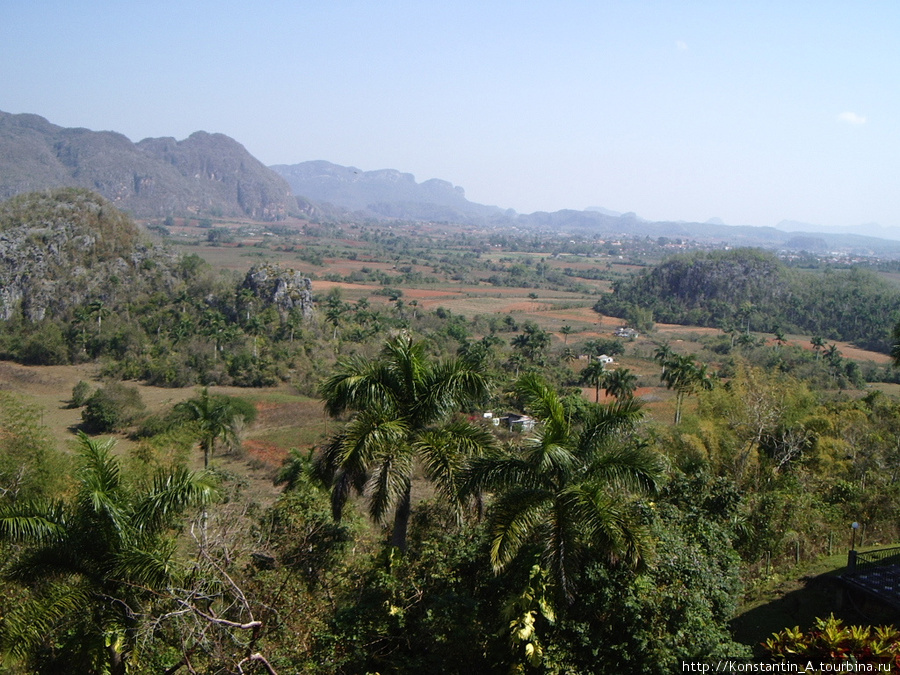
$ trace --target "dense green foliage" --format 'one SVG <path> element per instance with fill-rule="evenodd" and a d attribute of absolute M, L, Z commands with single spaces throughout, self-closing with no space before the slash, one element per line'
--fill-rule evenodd
<path fill-rule="evenodd" d="M 0 541 L 14 543 L 2 569 L 5 578 L 21 584 L 27 591 L 4 616 L 0 630 L 0 649 L 29 663 L 33 673 L 55 673 L 60 671 L 125 675 L 130 661 L 141 663 L 137 635 L 139 614 L 153 601 L 155 591 L 170 585 L 177 573 L 174 563 L 175 540 L 165 535 L 185 508 L 209 502 L 215 492 L 208 478 L 181 470 L 158 474 L 150 484 L 136 490 L 122 482 L 119 463 L 110 453 L 113 441 L 99 442 L 82 435 L 77 490 L 68 501 L 38 501 L 8 500 L 0 504 Z"/>
<path fill-rule="evenodd" d="M 113 382 L 95 390 L 85 401 L 82 416 L 84 430 L 90 433 L 101 433 L 121 430 L 135 421 L 145 408 L 138 389 L 118 382 Z"/>
<path fill-rule="evenodd" d="M 56 451 L 46 430 L 38 422 L 38 412 L 36 408 L 24 404 L 22 400 L 5 391 L 0 391 L 0 497 L 14 499 L 27 499 L 48 498 L 57 493 L 64 485 L 68 464 L 66 456 Z"/>
<path fill-rule="evenodd" d="M 453 499 L 458 475 L 465 457 L 483 453 L 495 445 L 494 437 L 481 428 L 453 417 L 465 407 L 484 402 L 488 393 L 488 381 L 467 362 L 457 359 L 434 363 L 428 359 L 424 343 L 415 341 L 409 336 L 401 335 L 386 343 L 378 360 L 350 359 L 340 362 L 336 372 L 322 383 L 321 390 L 327 411 L 334 416 L 350 410 L 354 415 L 350 422 L 327 446 L 322 457 L 323 469 L 333 477 L 335 514 L 338 518 L 352 488 L 361 493 L 367 487 L 371 514 L 378 522 L 393 518 L 391 545 L 405 551 L 407 526 L 411 505 L 412 476 L 416 458 L 422 463 L 426 476 L 445 497 Z"/>
<path fill-rule="evenodd" d="M 795 270 L 762 253 L 746 251 L 695 255 L 638 274 L 634 290 L 659 282 L 654 295 L 624 308 L 630 321 L 651 329 L 659 307 L 732 321 L 700 338 L 669 334 L 670 343 L 614 337 L 590 320 L 565 325 L 543 317 L 544 291 L 621 274 L 586 257 L 562 274 L 552 246 L 594 256 L 601 244 L 451 231 L 442 250 L 426 231 L 411 237 L 381 226 L 355 230 L 374 262 L 333 278 L 378 284 L 368 291 L 336 287 L 318 297 L 314 316 L 280 309 L 233 274 L 214 272 L 196 256 L 163 256 L 129 271 L 111 291 L 99 289 L 34 321 L 23 308 L 0 324 L 0 352 L 33 365 L 96 361 L 101 377 L 77 384 L 65 405 L 83 408 L 84 430 L 129 432 L 135 444 L 113 458 L 103 441 L 82 437 L 77 471 L 38 421 L 40 411 L 0 391 L 0 643 L 8 672 L 143 672 L 252 673 L 672 673 L 681 660 L 743 655 L 749 648 L 732 640 L 728 623 L 743 594 L 803 561 L 839 547 L 849 522 L 858 521 L 867 543 L 897 540 L 899 403 L 885 394 L 853 392 L 868 381 L 898 379 L 887 367 L 850 361 L 829 341 L 853 326 L 841 301 L 863 308 L 855 329 L 875 324 L 865 314 L 882 297 L 884 321 L 890 320 L 892 295 L 864 272 Z M 213 384 L 260 386 L 284 381 L 323 399 L 330 439 L 314 448 L 304 426 L 281 471 L 267 468 L 283 490 L 276 497 L 244 474 L 236 453 L 223 462 L 219 449 L 235 446 L 257 412 L 252 402 L 220 393 Z M 419 301 L 408 289 L 428 279 L 527 288 L 530 312 L 466 316 Z M 121 379 L 202 387 L 172 398 L 185 401 L 143 416 L 136 388 Z M 329 243 L 293 252 L 314 267 L 348 251 L 341 226 L 309 224 L 307 231 Z M 188 472 L 199 443 L 223 497 L 212 505 L 208 481 Z M 481 412 L 530 414 L 534 428 L 493 427 Z M 821 315 L 812 341 L 784 336 L 820 310 L 836 318 L 833 331 Z M 480 257 L 488 241 L 533 255 Z M 269 423 L 268 401 L 284 395 L 286 388 L 252 395 Z M 100 217 L 92 198 L 74 196 L 79 208 Z M 617 302 L 633 288 L 623 281 L 608 301 Z M 207 486 L 196 493 L 185 487 L 188 477 Z M 633 397 L 637 388 L 657 387 L 652 396 Z M 814 301 L 813 286 L 830 295 Z"/>
<path fill-rule="evenodd" d="M 828 339 L 851 341 L 864 347 L 888 351 L 892 329 L 900 317 L 900 293 L 873 273 L 856 267 L 846 270 L 827 269 L 818 273 L 789 268 L 772 254 L 753 249 L 739 249 L 731 251 L 688 254 L 672 258 L 630 279 L 616 281 L 611 295 L 603 297 L 594 308 L 601 313 L 624 317 L 636 307 L 651 311 L 654 321 L 727 328 L 734 326 L 739 330 L 773 332 L 778 328 L 788 332 L 820 335 Z"/>

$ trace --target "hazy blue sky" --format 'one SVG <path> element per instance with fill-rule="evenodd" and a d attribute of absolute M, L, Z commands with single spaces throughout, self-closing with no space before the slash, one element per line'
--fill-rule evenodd
<path fill-rule="evenodd" d="M 465 188 L 468 199 L 525 212 L 601 206 L 651 219 L 700 220 L 718 217 L 730 224 L 772 225 L 787 219 L 852 230 L 869 221 L 900 228 L 900 2 L 684 1 L 433 2 L 314 0 L 262 2 L 171 2 L 0 0 L 0 111 L 37 113 L 58 125 L 120 131 L 135 141 L 152 136 L 184 138 L 196 130 L 226 133 L 268 165 L 322 159 L 367 170 L 393 168 L 414 174 L 418 181 L 439 177 Z"/>

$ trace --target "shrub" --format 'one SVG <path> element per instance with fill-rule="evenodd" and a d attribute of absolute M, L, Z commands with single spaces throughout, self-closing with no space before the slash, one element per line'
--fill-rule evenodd
<path fill-rule="evenodd" d="M 90 384 L 82 380 L 77 383 L 73 388 L 71 398 L 69 404 L 69 408 L 78 408 L 85 405 L 89 397 L 91 390 Z"/>
<path fill-rule="evenodd" d="M 50 321 L 45 321 L 30 328 L 32 333 L 25 341 L 18 356 L 22 363 L 30 365 L 61 365 L 69 362 L 69 352 L 62 332 L 58 325 Z"/>
<path fill-rule="evenodd" d="M 805 633 L 797 627 L 776 633 L 763 644 L 764 648 L 771 658 L 795 663 L 844 661 L 856 664 L 873 664 L 877 663 L 892 664 L 896 667 L 900 666 L 900 632 L 892 626 L 846 626 L 832 615 L 827 619 L 816 619 L 816 628 Z"/>
<path fill-rule="evenodd" d="M 100 433 L 120 430 L 133 422 L 143 412 L 145 408 L 137 388 L 118 383 L 112 383 L 95 391 L 87 400 L 82 415 L 83 425 L 86 431 L 93 433 Z"/>

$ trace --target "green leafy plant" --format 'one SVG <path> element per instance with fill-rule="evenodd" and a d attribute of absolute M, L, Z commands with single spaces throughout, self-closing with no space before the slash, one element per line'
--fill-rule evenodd
<path fill-rule="evenodd" d="M 825 619 L 820 618 L 816 620 L 815 628 L 807 632 L 801 631 L 799 627 L 788 628 L 774 635 L 762 644 L 770 657 L 790 661 L 810 661 L 816 662 L 842 660 L 858 663 L 891 663 L 900 668 L 900 631 L 892 626 L 846 626 L 832 615 Z"/>

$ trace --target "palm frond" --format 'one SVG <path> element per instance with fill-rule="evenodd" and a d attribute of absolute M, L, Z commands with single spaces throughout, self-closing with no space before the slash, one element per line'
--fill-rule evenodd
<path fill-rule="evenodd" d="M 383 406 L 390 404 L 394 399 L 391 383 L 384 380 L 390 380 L 390 375 L 377 364 L 355 355 L 349 358 L 339 361 L 335 373 L 326 378 L 319 386 L 319 391 L 325 402 L 326 412 L 334 417 L 348 410 L 364 410 L 370 405 L 377 404 Z"/>
<path fill-rule="evenodd" d="M 174 560 L 176 545 L 174 539 L 162 542 L 156 542 L 155 546 L 151 548 L 128 547 L 116 555 L 113 573 L 117 578 L 142 587 L 152 589 L 162 588 L 172 583 L 177 575 L 177 567 Z"/>
<path fill-rule="evenodd" d="M 457 485 L 459 475 L 464 465 L 465 458 L 456 445 L 453 438 L 445 434 L 440 429 L 422 434 L 413 444 L 412 449 L 421 459 L 426 477 L 435 484 L 438 492 L 446 499 L 452 503 L 457 501 Z"/>
<path fill-rule="evenodd" d="M 552 508 L 548 509 L 545 527 L 547 534 L 544 544 L 543 564 L 548 567 L 556 581 L 558 595 L 568 602 L 572 600 L 572 582 L 580 562 L 580 549 L 578 539 L 583 530 L 584 524 L 580 519 L 581 514 L 571 508 L 571 503 L 566 490 L 556 494 Z"/>
<path fill-rule="evenodd" d="M 400 398 L 409 403 L 416 403 L 422 392 L 423 385 L 428 377 L 429 367 L 425 352 L 425 346 L 423 342 L 415 342 L 410 335 L 399 335 L 387 342 L 382 350 L 382 358 L 377 364 L 389 372 L 393 381 L 395 393 L 401 394 Z"/>
<path fill-rule="evenodd" d="M 378 465 L 372 469 L 366 489 L 369 498 L 370 508 L 370 514 L 376 522 L 383 523 L 390 512 L 409 491 L 413 457 L 409 448 L 405 453 L 403 448 L 398 448 L 397 451 L 382 457 Z"/>
<path fill-rule="evenodd" d="M 491 551 L 491 563 L 495 572 L 500 572 L 510 564 L 525 543 L 529 541 L 537 529 L 546 524 L 546 515 L 552 504 L 552 493 L 538 489 L 514 488 L 502 494 L 492 506 L 490 514 Z"/>
<path fill-rule="evenodd" d="M 517 487 L 522 487 L 538 489 L 546 486 L 540 475 L 536 475 L 533 466 L 523 458 L 509 454 L 493 454 L 482 457 L 476 457 L 470 460 L 460 477 L 459 488 L 461 493 L 466 495 L 484 492 L 501 491 Z"/>
<path fill-rule="evenodd" d="M 373 409 L 358 413 L 345 427 L 338 457 L 338 465 L 355 473 L 365 473 L 371 464 L 377 461 L 379 454 L 405 442 L 409 434 L 410 429 L 405 419 L 393 417 L 381 410 Z"/>
<path fill-rule="evenodd" d="M 52 502 L 23 502 L 3 503 L 0 507 L 0 539 L 15 542 L 23 542 L 42 543 L 59 540 L 66 532 L 66 510 L 62 502 L 54 501 Z"/>
<path fill-rule="evenodd" d="M 555 484 L 561 486 L 573 478 L 583 470 L 583 464 L 567 445 L 559 442 L 569 440 L 565 437 L 547 438 L 540 432 L 533 443 L 526 448 L 526 458 L 535 473 L 542 476 L 545 481 L 551 481 Z"/>
<path fill-rule="evenodd" d="M 479 403 L 486 398 L 489 392 L 488 380 L 483 374 L 461 359 L 452 359 L 438 363 L 430 373 L 425 388 L 427 394 L 422 403 L 431 412 L 432 420 L 437 420 L 463 407 Z"/>
<path fill-rule="evenodd" d="M 457 501 L 460 494 L 459 486 L 462 470 L 468 459 L 484 455 L 497 449 L 496 437 L 484 428 L 462 421 L 458 421 L 438 429 L 422 433 L 413 444 L 413 451 L 422 459 L 426 477 L 434 483 L 441 494 L 452 502 Z"/>
<path fill-rule="evenodd" d="M 81 486 L 79 490 L 79 501 L 83 507 L 97 514 L 105 514 L 115 526 L 118 526 L 121 514 L 118 505 L 120 501 L 119 494 L 121 489 L 120 470 L 118 461 L 112 456 L 111 451 L 116 442 L 113 438 L 103 441 L 92 439 L 83 432 L 78 432 L 80 446 L 79 451 L 81 463 L 78 476 Z"/>
<path fill-rule="evenodd" d="M 129 515 L 132 526 L 143 532 L 155 532 L 168 525 L 187 508 L 209 504 L 218 496 L 214 477 L 206 472 L 198 473 L 181 468 L 170 472 L 160 472 L 155 476 L 151 487 L 147 492 L 142 494 Z"/>
<path fill-rule="evenodd" d="M 60 540 L 26 548 L 4 569 L 4 576 L 27 585 L 35 585 L 49 581 L 76 576 L 103 574 L 102 566 L 92 559 L 86 563 L 85 549 L 88 542 L 79 541 L 82 537 L 67 537 Z M 87 553 L 103 553 L 98 550 Z"/>
<path fill-rule="evenodd" d="M 643 416 L 642 403 L 638 399 L 626 398 L 607 405 L 597 406 L 592 405 L 582 421 L 578 441 L 579 454 L 586 457 L 595 451 L 621 432 L 633 429 Z"/>
<path fill-rule="evenodd" d="M 522 398 L 528 411 L 544 423 L 545 427 L 552 429 L 551 433 L 554 437 L 565 433 L 569 427 L 564 404 L 558 393 L 540 375 L 530 373 L 520 377 L 515 386 L 516 393 Z"/>
<path fill-rule="evenodd" d="M 664 464 L 660 455 L 648 447 L 641 445 L 632 444 L 613 447 L 598 455 L 590 466 L 588 472 L 589 479 L 628 490 L 634 490 L 652 494 L 656 492 L 664 472 Z"/>
<path fill-rule="evenodd" d="M 651 540 L 648 529 L 638 521 L 631 509 L 629 501 L 621 494 L 611 493 L 606 486 L 595 482 L 586 482 L 570 487 L 562 497 L 569 518 L 574 522 L 580 523 L 579 534 L 589 546 L 604 552 L 612 559 L 622 560 L 634 567 L 642 565 L 652 549 Z"/>
<path fill-rule="evenodd" d="M 19 605 L 12 611 L 3 617 L 3 629 L 0 633 L 0 650 L 23 659 L 38 646 L 46 641 L 58 623 L 70 616 L 82 614 L 90 603 L 90 591 L 80 584 L 58 584 L 50 587 L 45 594 L 33 596 Z"/>

